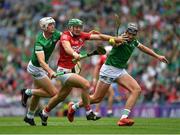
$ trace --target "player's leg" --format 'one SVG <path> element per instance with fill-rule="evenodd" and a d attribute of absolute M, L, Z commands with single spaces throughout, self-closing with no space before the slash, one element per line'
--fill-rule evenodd
<path fill-rule="evenodd" d="M 101 108 L 101 103 L 97 103 L 96 105 L 95 103 L 95 112 L 94 113 L 98 116 L 100 117 L 101 115 L 100 106 Z"/>
<path fill-rule="evenodd" d="M 61 76 L 57 77 L 57 79 L 59 79 L 61 81 L 62 87 L 60 91 L 55 96 L 50 99 L 46 107 L 41 111 L 40 111 L 39 115 L 41 119 L 43 127 L 44 126 L 48 125 L 47 124 L 47 122 L 48 116 L 50 112 L 57 104 L 61 102 L 68 96 L 71 91 L 72 87 L 67 85 L 68 78 L 69 79 L 72 75 L 72 73 L 68 73 L 66 74 L 65 74 Z"/>
<path fill-rule="evenodd" d="M 60 102 L 64 101 L 67 96 L 68 96 L 72 89 L 73 88 L 66 85 L 64 85 L 58 93 L 59 94 L 57 94 L 51 98 L 46 106 L 43 110 L 39 112 L 39 117 L 40 115 L 41 121 L 43 126 L 47 126 L 47 121 L 50 111 L 57 106 Z"/>
<path fill-rule="evenodd" d="M 30 62 L 27 69 L 28 71 L 31 75 L 32 75 L 34 79 L 34 84 L 39 88 L 31 89 L 23 89 L 22 92 L 22 104 L 25 108 L 26 106 L 27 101 L 30 96 L 34 95 L 42 97 L 50 97 L 54 96 L 57 92 L 56 88 L 55 87 L 51 82 L 51 81 L 47 75 L 45 71 L 38 67 L 33 66 Z"/>
<path fill-rule="evenodd" d="M 106 97 L 107 95 L 108 99 L 107 103 L 108 101 L 107 106 L 107 116 L 110 117 L 113 115 L 112 107 L 113 103 L 113 101 L 114 91 L 112 87 L 110 86 L 107 92 Z M 101 102 L 95 105 L 95 113 L 97 116 L 101 116 L 100 112 L 102 112 L 100 110 Z"/>
<path fill-rule="evenodd" d="M 36 125 L 34 121 L 34 117 L 36 109 L 39 103 L 40 97 L 36 96 L 32 96 L 31 99 L 30 103 L 30 107 L 28 109 L 26 116 L 24 117 L 24 121 L 29 124 L 33 126 Z"/>
<path fill-rule="evenodd" d="M 31 98 L 29 108 L 28 108 L 26 116 L 25 115 L 24 120 L 27 124 L 28 123 L 33 126 L 34 125 L 36 125 L 34 121 L 34 117 L 36 109 L 39 103 L 40 97 L 38 96 L 34 96 L 34 94 Z M 34 85 L 34 86 L 36 89 L 40 88 L 39 84 L 34 80 L 33 79 Z"/>
<path fill-rule="evenodd" d="M 42 112 L 41 116 L 40 116 L 44 123 L 47 121 L 48 114 L 57 104 L 61 102 L 67 97 L 70 92 L 72 88 L 72 87 L 81 88 L 82 90 L 82 99 L 85 105 L 86 111 L 90 111 L 89 112 L 90 115 L 91 113 L 92 115 L 89 101 L 88 89 L 90 88 L 90 85 L 88 81 L 82 77 L 76 74 L 72 73 L 69 73 L 59 77 L 63 85 L 62 89 L 60 90 L 58 94 L 51 99 L 46 107 Z M 74 115 L 75 112 L 73 110 L 69 109 L 69 121 L 73 122 Z M 72 104 L 70 104 L 69 106 L 71 109 L 72 105 Z M 71 117 L 72 115 L 73 117 Z M 46 116 L 46 120 L 45 118 Z"/>
<path fill-rule="evenodd" d="M 110 83 L 107 83 L 101 80 L 99 80 L 96 86 L 94 94 L 90 96 L 90 104 L 100 103 L 106 94 L 110 85 Z M 79 102 L 74 104 L 73 106 L 77 106 L 75 107 L 74 108 L 75 111 L 81 107 L 83 107 L 83 102 L 81 101 Z"/>
<path fill-rule="evenodd" d="M 108 90 L 107 94 L 108 98 L 108 105 L 107 116 L 110 117 L 113 115 L 113 111 L 112 110 L 113 103 L 114 91 L 112 85 L 113 85 L 112 83 Z"/>
<path fill-rule="evenodd" d="M 66 85 L 73 87 L 80 88 L 82 89 L 82 95 L 81 93 L 82 101 L 83 105 L 86 111 L 86 114 L 87 120 L 96 120 L 100 118 L 101 117 L 96 117 L 96 116 L 93 112 L 90 106 L 89 91 L 90 87 L 90 83 L 85 79 L 79 75 L 75 74 L 73 74 L 67 81 Z M 69 105 L 68 114 L 68 119 L 71 123 L 73 121 L 74 117 L 74 112 L 76 111 L 74 111 L 77 107 L 77 106 L 70 103 Z"/>
<path fill-rule="evenodd" d="M 141 89 L 136 80 L 133 78 L 128 74 L 125 74 L 123 75 L 117 79 L 117 83 L 121 85 L 127 89 L 130 93 L 130 94 L 125 105 L 125 107 L 123 111 L 122 110 L 122 115 L 118 123 L 119 126 L 130 126 L 134 124 L 134 121 L 130 119 L 128 119 L 128 116 L 131 110 L 134 106 L 141 92 Z"/>
<path fill-rule="evenodd" d="M 64 85 L 61 89 L 55 96 L 51 98 L 46 106 L 46 110 L 47 110 L 49 111 L 45 111 L 49 113 L 52 109 L 56 107 L 57 105 L 58 104 L 63 101 L 64 101 L 67 96 L 68 96 L 72 89 L 73 88 L 66 85 Z"/>
<path fill-rule="evenodd" d="M 50 97 L 54 96 L 57 92 L 57 91 L 54 85 L 52 83 L 51 85 L 51 80 L 47 77 L 46 77 L 42 79 L 35 79 L 34 82 L 40 86 L 39 88 L 29 89 L 23 89 L 22 92 L 22 99 L 21 101 L 23 106 L 25 107 L 27 106 L 27 102 L 28 98 L 32 96 L 33 95 L 41 97 Z"/>
<path fill-rule="evenodd" d="M 34 90 L 35 91 L 31 90 L 34 95 L 31 100 L 30 106 L 28 110 L 27 114 L 25 118 L 26 119 L 25 121 L 31 125 L 35 125 L 30 123 L 33 123 L 31 122 L 30 121 L 33 121 L 34 115 L 35 112 L 39 102 L 39 97 L 42 96 L 48 95 L 46 96 L 50 97 L 54 96 L 57 92 L 57 91 L 54 85 L 52 84 L 50 79 L 46 76 L 44 78 L 40 79 L 35 79 L 34 82 L 35 88 L 38 88 Z M 36 90 L 40 95 L 41 96 L 37 96 L 35 94 Z M 41 90 L 42 92 L 37 91 L 37 90 Z M 29 119 L 29 122 L 27 122 L 28 120 Z M 30 96 L 32 95 L 27 95 Z M 44 91 L 44 95 L 43 94 Z"/>
<path fill-rule="evenodd" d="M 47 76 L 41 79 L 37 79 L 36 78 L 35 83 L 39 85 L 37 86 L 41 86 L 40 88 L 36 89 L 26 89 L 25 94 L 29 96 L 36 95 L 34 96 L 46 97 L 50 97 L 54 96 L 57 92 L 57 91 L 54 85 L 52 85 L 51 81 Z"/>

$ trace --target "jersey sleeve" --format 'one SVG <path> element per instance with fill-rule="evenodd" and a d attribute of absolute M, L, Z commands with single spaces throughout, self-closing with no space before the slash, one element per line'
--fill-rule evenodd
<path fill-rule="evenodd" d="M 62 34 L 60 38 L 60 41 L 69 41 L 70 39 L 70 37 L 66 34 Z"/>
<path fill-rule="evenodd" d="M 35 52 L 44 51 L 43 48 L 43 46 L 38 42 L 36 42 L 35 45 Z"/>
<path fill-rule="evenodd" d="M 89 40 L 90 39 L 91 33 L 89 33 L 83 32 L 82 35 L 85 40 Z"/>
<path fill-rule="evenodd" d="M 136 38 L 134 41 L 134 45 L 137 47 L 138 47 L 140 43 Z"/>

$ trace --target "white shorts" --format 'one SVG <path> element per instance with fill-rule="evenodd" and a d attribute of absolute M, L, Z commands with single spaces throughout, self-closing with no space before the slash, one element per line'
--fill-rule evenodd
<path fill-rule="evenodd" d="M 57 70 L 57 72 L 65 72 L 65 74 L 63 75 L 58 76 L 58 77 L 56 78 L 60 80 L 62 85 L 64 85 L 71 75 L 75 74 L 71 72 L 73 71 L 70 69 L 65 68 L 61 67 L 58 67 Z"/>
<path fill-rule="evenodd" d="M 128 74 L 125 69 L 121 69 L 108 65 L 103 64 L 100 70 L 99 79 L 105 83 L 109 84 L 113 83 L 116 79 L 126 74 Z"/>
<path fill-rule="evenodd" d="M 38 79 L 36 80 L 41 79 L 42 79 L 46 77 L 48 77 L 47 74 L 47 72 L 40 67 L 37 67 L 33 65 L 31 61 L 28 63 L 27 70 L 34 78 L 34 79 Z"/>

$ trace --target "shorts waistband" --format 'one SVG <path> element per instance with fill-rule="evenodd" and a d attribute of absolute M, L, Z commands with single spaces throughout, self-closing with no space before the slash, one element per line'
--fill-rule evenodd
<path fill-rule="evenodd" d="M 62 68 L 64 67 L 58 67 L 57 70 L 58 71 L 66 73 L 72 73 L 72 69 Z"/>

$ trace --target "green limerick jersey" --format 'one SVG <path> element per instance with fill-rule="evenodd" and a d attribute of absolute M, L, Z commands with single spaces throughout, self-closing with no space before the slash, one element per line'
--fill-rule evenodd
<path fill-rule="evenodd" d="M 109 55 L 105 63 L 107 65 L 113 66 L 119 68 L 126 68 L 127 66 L 127 62 L 129 59 L 135 47 L 137 47 L 139 45 L 139 41 L 136 39 L 133 40 L 129 42 L 125 43 L 124 43 L 121 45 L 117 47 L 113 47 L 109 54 Z"/>
<path fill-rule="evenodd" d="M 43 32 L 40 32 L 37 37 L 35 42 L 34 47 L 33 53 L 31 59 L 32 64 L 35 66 L 40 67 L 40 65 L 38 61 L 37 56 L 35 52 L 38 51 L 44 51 L 45 58 L 45 62 L 48 63 L 49 58 L 51 55 L 54 49 L 56 44 L 60 38 L 61 32 L 56 30 L 55 30 L 51 38 L 46 39 L 43 35 Z"/>

